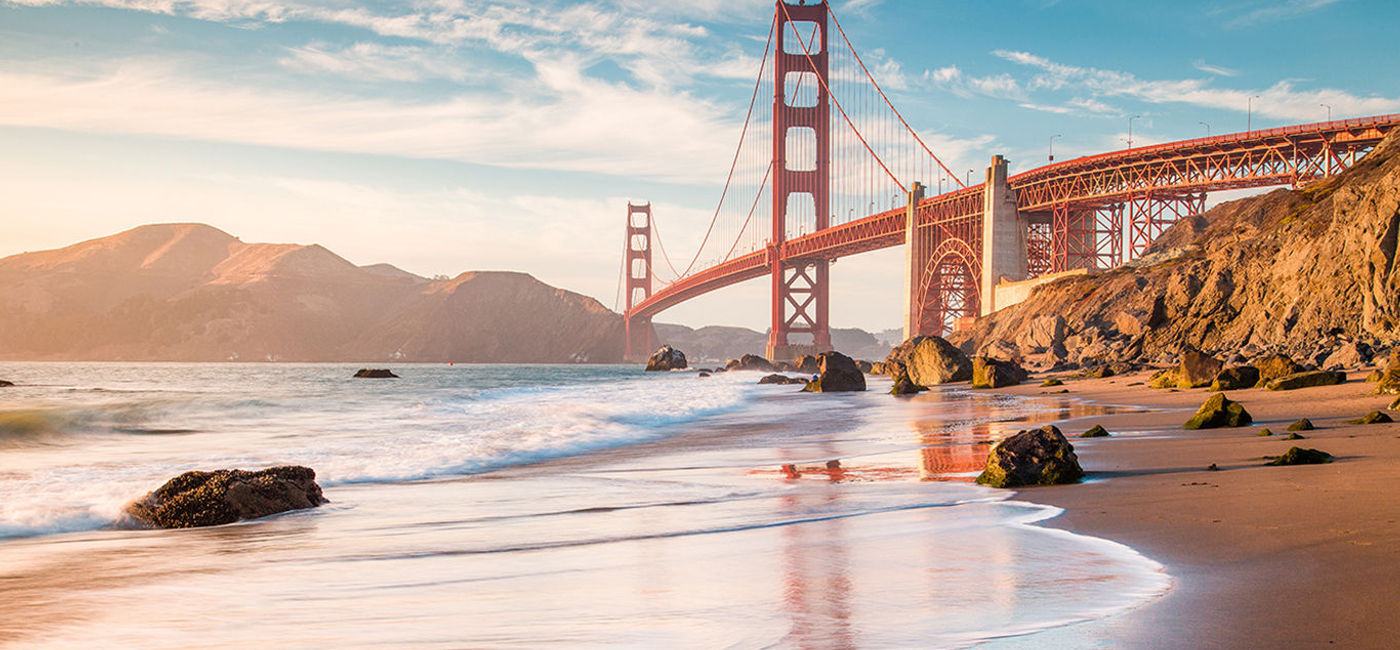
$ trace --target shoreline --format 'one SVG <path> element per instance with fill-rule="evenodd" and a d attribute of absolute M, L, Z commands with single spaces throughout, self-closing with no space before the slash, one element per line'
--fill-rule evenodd
<path fill-rule="evenodd" d="M 1211 393 L 1205 389 L 1169 391 L 1128 384 L 1147 380 L 1150 371 L 1116 377 L 1065 381 L 1071 397 L 1096 403 L 1146 407 L 1150 412 L 1120 412 L 1076 421 L 1064 434 L 1072 440 L 1087 475 L 1085 483 L 1018 490 L 1016 499 L 1061 508 L 1064 513 L 1039 525 L 1121 542 L 1166 567 L 1174 587 L 1155 601 L 1125 613 L 1042 633 L 1026 639 L 1006 639 L 991 644 L 996 647 L 1030 647 L 1037 644 L 1119 647 L 1292 647 L 1336 644 L 1354 647 L 1384 647 L 1400 634 L 1400 620 L 1393 615 L 1395 585 L 1400 579 L 1397 546 L 1400 542 L 1400 496 L 1389 486 L 1400 477 L 1400 423 L 1355 425 L 1342 422 L 1385 407 L 1394 397 L 1372 395 L 1357 371 L 1346 384 L 1277 392 L 1253 389 L 1226 392 L 1230 398 L 1243 404 L 1256 420 L 1251 426 L 1191 431 L 1180 426 Z M 1264 467 L 1263 455 L 1279 455 L 1294 445 L 1325 450 L 1338 458 L 1325 466 Z M 1304 416 L 1318 427 L 1303 440 L 1284 441 L 1286 425 Z M 1104 425 L 1114 437 L 1080 440 L 1078 423 Z M 1036 397 L 1044 390 L 1033 381 L 994 392 Z M 1266 426 L 1274 436 L 1255 435 Z"/>

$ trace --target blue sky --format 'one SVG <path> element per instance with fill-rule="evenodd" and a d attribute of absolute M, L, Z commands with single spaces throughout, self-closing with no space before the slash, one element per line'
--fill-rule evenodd
<path fill-rule="evenodd" d="M 738 135 L 774 6 L 767 1 L 713 0 L 673 3 L 632 0 L 500 2 L 437 0 L 391 3 L 247 0 L 0 0 L 0 255 L 56 247 L 151 222 L 202 220 L 250 241 L 320 243 L 359 264 L 387 262 L 426 276 L 480 269 L 516 269 L 614 305 L 626 200 L 651 200 L 677 257 L 698 242 L 711 215 Z M 854 43 L 911 124 L 958 170 L 982 169 L 993 154 L 1005 154 L 1016 170 L 1042 165 L 1052 135 L 1057 159 L 1122 148 L 1131 115 L 1135 144 L 1182 139 L 1244 129 L 1251 97 L 1254 128 L 1324 120 L 1374 114 L 1400 112 L 1400 50 L 1394 46 L 1400 3 L 1377 0 L 1256 0 L 1158 3 L 1055 0 L 984 2 L 837 0 L 833 7 Z M 899 326 L 902 253 L 895 249 L 844 260 L 834 268 L 833 324 L 878 329 Z M 759 280 L 669 310 L 662 321 L 767 327 L 767 284 Z"/>

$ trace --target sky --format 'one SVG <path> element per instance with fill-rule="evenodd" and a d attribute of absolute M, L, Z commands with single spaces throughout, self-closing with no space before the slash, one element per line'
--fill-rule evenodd
<path fill-rule="evenodd" d="M 710 221 L 740 134 L 775 6 L 766 0 L 593 0 L 351 2 L 342 0 L 0 0 L 0 256 L 58 247 L 153 222 L 203 221 L 250 242 L 319 243 L 360 265 L 387 262 L 427 277 L 477 270 L 516 270 L 616 306 L 626 204 L 650 201 L 675 258 L 689 259 Z M 832 0 L 833 11 L 895 106 L 953 170 L 984 169 L 993 154 L 1009 157 L 1013 173 L 1044 164 L 1053 145 L 1056 160 L 1124 148 L 1130 123 L 1135 145 L 1274 126 L 1400 112 L 1399 3 L 1383 0 L 1229 0 L 1159 3 L 1064 0 L 941 1 Z M 900 326 L 903 251 L 891 249 L 840 260 L 832 269 L 832 325 L 877 330 Z M 768 327 L 768 281 L 757 279 L 662 312 L 661 322 Z"/>

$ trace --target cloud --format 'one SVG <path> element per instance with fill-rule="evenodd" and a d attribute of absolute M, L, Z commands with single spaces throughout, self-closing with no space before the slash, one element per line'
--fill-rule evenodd
<path fill-rule="evenodd" d="M 1243 27 L 1263 22 L 1289 19 L 1324 8 L 1337 3 L 1342 0 L 1266 0 L 1268 1 L 1251 3 L 1235 9 L 1245 9 L 1244 13 L 1240 14 L 1224 23 L 1226 27 L 1233 28 Z M 1228 10 L 1213 12 L 1218 14 L 1227 12 Z"/>
<path fill-rule="evenodd" d="M 80 78 L 0 71 L 0 124 L 94 132 L 131 133 L 315 150 L 365 153 L 454 160 L 500 166 L 591 172 L 686 182 L 709 182 L 726 167 L 738 126 L 721 107 L 690 96 L 597 82 L 584 77 L 575 61 L 565 60 L 539 65 L 540 88 L 533 97 L 501 98 L 494 94 L 463 92 L 434 102 L 388 96 L 369 99 L 301 91 L 252 88 L 206 79 L 196 71 L 145 60 L 127 60 L 94 77 Z"/>
<path fill-rule="evenodd" d="M 1255 114 L 1284 120 L 1305 122 L 1319 119 L 1319 104 L 1330 105 L 1337 116 L 1381 114 L 1400 110 L 1400 98 L 1360 97 L 1338 89 L 1298 89 L 1293 80 L 1282 80 L 1265 89 L 1235 89 L 1211 87 L 1210 81 L 1201 79 L 1145 80 L 1126 72 L 1065 65 L 1028 52 L 996 50 L 994 56 L 1040 71 L 1025 86 L 1033 90 L 1059 91 L 1072 89 L 1090 92 L 1093 97 L 1124 97 L 1157 104 L 1179 103 L 1217 109 L 1245 112 L 1250 105 L 1250 98 L 1257 96 L 1252 105 Z"/>
<path fill-rule="evenodd" d="M 1027 96 L 1020 83 L 1012 76 L 1004 73 L 999 75 L 981 77 L 966 75 L 956 66 L 948 66 L 940 68 L 925 70 L 922 77 L 925 82 L 934 87 L 942 89 L 964 98 L 970 98 L 976 95 L 980 95 L 1008 99 L 1023 99 Z"/>
<path fill-rule="evenodd" d="M 331 74 L 357 80 L 420 81 L 431 79 L 468 80 L 470 67 L 460 60 L 427 48 L 418 46 L 391 46 L 378 43 L 360 42 L 347 47 L 337 47 L 324 43 L 316 43 L 288 49 L 288 54 L 279 61 L 286 68 L 309 75 Z"/>
<path fill-rule="evenodd" d="M 1198 70 L 1219 76 L 1230 77 L 1234 77 L 1238 75 L 1238 71 L 1220 66 L 1211 65 L 1197 58 L 1193 63 L 1193 67 Z"/>

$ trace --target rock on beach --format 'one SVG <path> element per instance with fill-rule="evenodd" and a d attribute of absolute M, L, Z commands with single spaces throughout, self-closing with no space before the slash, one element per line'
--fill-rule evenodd
<path fill-rule="evenodd" d="M 253 519 L 291 510 L 315 507 L 328 502 L 315 480 L 315 470 L 301 466 L 278 466 L 257 471 L 229 470 L 185 472 L 126 507 L 124 513 L 129 523 L 156 528 L 184 528 L 220 525 L 246 519 Z"/>
<path fill-rule="evenodd" d="M 1004 439 L 993 446 L 988 456 L 985 469 L 976 479 L 976 483 L 997 487 L 1010 487 L 1075 483 L 1082 479 L 1084 474 L 1073 448 L 1058 428 L 1052 425 L 1047 425 L 1038 429 L 1024 430 Z"/>

